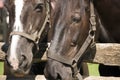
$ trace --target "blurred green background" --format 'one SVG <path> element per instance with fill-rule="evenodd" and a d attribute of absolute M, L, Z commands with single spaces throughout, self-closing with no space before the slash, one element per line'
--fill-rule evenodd
<path fill-rule="evenodd" d="M 99 73 L 98 68 L 99 64 L 96 64 L 88 63 L 88 67 L 90 76 L 99 76 Z"/>
<path fill-rule="evenodd" d="M 0 75 L 3 75 L 4 69 L 4 63 L 2 62 L 0 62 Z"/>

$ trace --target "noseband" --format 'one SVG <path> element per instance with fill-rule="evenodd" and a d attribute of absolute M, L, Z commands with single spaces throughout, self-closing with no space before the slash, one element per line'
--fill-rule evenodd
<path fill-rule="evenodd" d="M 14 31 L 10 33 L 10 37 L 13 35 L 18 35 L 26 38 L 32 41 L 36 44 L 38 44 L 40 38 L 44 29 L 45 29 L 46 24 L 49 23 L 49 19 L 50 15 L 49 16 L 50 10 L 49 5 L 50 7 L 49 2 L 49 0 L 47 0 L 46 7 L 47 9 L 46 14 L 47 14 L 44 22 L 39 32 L 35 34 L 29 34 L 24 32 Z M 39 2 L 37 2 L 39 5 L 40 0 L 39 1 L 37 0 Z"/>
<path fill-rule="evenodd" d="M 89 34 L 86 39 L 85 41 L 79 50 L 76 56 L 72 59 L 67 59 L 62 56 L 61 56 L 57 54 L 50 53 L 48 54 L 48 58 L 55 60 L 61 63 L 66 64 L 70 66 L 73 72 L 73 78 L 75 78 L 75 80 L 77 79 L 78 80 L 82 80 L 82 76 L 80 75 L 79 70 L 77 66 L 77 64 L 79 60 L 82 56 L 83 52 L 84 54 L 85 52 L 90 45 L 94 44 L 94 40 L 96 28 L 96 16 L 94 12 L 94 9 L 93 2 L 94 1 L 90 0 L 90 27 Z"/>

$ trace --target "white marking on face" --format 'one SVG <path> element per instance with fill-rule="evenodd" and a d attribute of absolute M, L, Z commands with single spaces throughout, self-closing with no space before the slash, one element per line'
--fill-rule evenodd
<path fill-rule="evenodd" d="M 15 21 L 14 25 L 15 31 L 21 31 L 22 33 L 23 29 L 20 17 L 21 17 L 21 13 L 23 8 L 24 2 L 24 0 L 15 0 Z"/>
<path fill-rule="evenodd" d="M 13 28 L 14 26 L 14 30 L 12 31 L 16 31 L 23 32 L 23 28 L 20 18 L 23 7 L 24 3 L 24 0 L 16 0 L 14 1 L 15 7 L 15 22 Z M 17 54 L 16 52 L 17 48 L 18 43 L 19 45 L 18 41 L 20 40 L 20 36 L 18 35 L 13 35 L 11 39 L 10 53 L 10 59 L 12 62 L 11 61 L 11 65 L 13 61 L 14 63 L 14 60 L 18 60 L 17 57 L 16 53 Z"/>

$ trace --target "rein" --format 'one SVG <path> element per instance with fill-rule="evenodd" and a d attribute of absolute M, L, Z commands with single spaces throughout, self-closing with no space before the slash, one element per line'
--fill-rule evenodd
<path fill-rule="evenodd" d="M 46 6 L 47 10 L 46 13 L 47 15 L 43 24 L 40 31 L 38 33 L 34 34 L 29 34 L 24 32 L 14 31 L 10 33 L 10 37 L 13 35 L 19 35 L 28 39 L 32 41 L 36 44 L 38 44 L 39 40 L 41 37 L 42 33 L 45 28 L 46 25 L 49 21 L 50 13 L 49 15 L 50 11 L 50 6 L 49 8 L 50 4 L 49 6 L 49 0 L 47 0 Z M 38 2 L 39 4 L 39 1 Z"/>
<path fill-rule="evenodd" d="M 89 46 L 95 43 L 94 41 L 96 28 L 96 15 L 95 15 L 93 2 L 94 1 L 90 0 L 90 27 L 89 34 L 86 39 L 85 41 L 79 50 L 76 56 L 72 59 L 68 59 L 60 55 L 56 54 L 49 53 L 48 56 L 48 58 L 55 60 L 61 63 L 69 65 L 72 69 L 73 73 L 73 78 L 74 76 L 75 80 L 77 79 L 82 80 L 82 76 L 80 75 L 79 70 L 77 66 L 77 64 L 79 60 L 82 56 L 83 52 L 84 54 L 85 52 Z"/>

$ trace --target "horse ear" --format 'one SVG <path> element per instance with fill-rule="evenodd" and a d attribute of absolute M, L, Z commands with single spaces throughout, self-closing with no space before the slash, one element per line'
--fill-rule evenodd
<path fill-rule="evenodd" d="M 51 2 L 50 3 L 53 10 L 55 9 L 56 3 L 58 0 L 51 0 Z"/>

